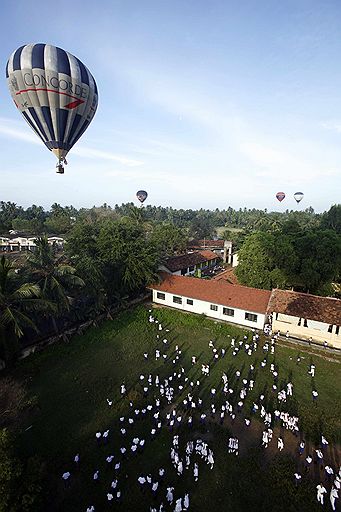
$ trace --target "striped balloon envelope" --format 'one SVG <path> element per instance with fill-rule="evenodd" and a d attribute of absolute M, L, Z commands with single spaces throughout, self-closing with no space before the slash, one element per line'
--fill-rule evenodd
<path fill-rule="evenodd" d="M 305 195 L 301 192 L 297 192 L 294 194 L 294 198 L 298 204 L 303 198 L 304 196 Z"/>
<path fill-rule="evenodd" d="M 148 195 L 148 193 L 147 192 L 143 190 L 139 190 L 136 194 L 137 199 L 142 203 L 147 199 Z"/>
<path fill-rule="evenodd" d="M 49 150 L 53 152 L 58 159 L 57 172 L 64 173 L 63 164 L 67 154 L 85 131 L 94 117 L 98 103 L 98 93 L 95 80 L 90 72 L 82 62 L 76 57 L 62 49 L 51 45 L 38 43 L 22 46 L 12 53 L 7 63 L 6 72 L 7 81 L 11 96 L 16 106 L 33 130 L 41 139 Z"/>
<path fill-rule="evenodd" d="M 285 197 L 285 193 L 283 192 L 278 192 L 276 195 L 277 200 L 281 202 L 283 201 Z"/>

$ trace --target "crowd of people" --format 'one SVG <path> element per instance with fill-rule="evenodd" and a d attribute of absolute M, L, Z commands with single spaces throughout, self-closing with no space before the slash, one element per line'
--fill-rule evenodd
<path fill-rule="evenodd" d="M 169 458 L 175 472 L 167 471 L 163 466 L 156 469 L 154 473 L 140 474 L 132 485 L 138 486 L 151 512 L 171 511 L 178 512 L 190 509 L 192 487 L 184 493 L 177 490 L 176 477 L 181 478 L 185 472 L 192 475 L 193 485 L 199 480 L 200 466 L 205 463 L 213 471 L 215 462 L 214 452 L 203 437 L 197 435 L 210 423 L 225 425 L 233 431 L 236 418 L 240 419 L 249 430 L 255 420 L 264 424 L 260 445 L 266 450 L 275 438 L 279 453 L 285 449 L 284 434 L 293 436 L 297 445 L 297 471 L 292 475 L 296 486 L 300 485 L 303 478 L 309 477 L 311 465 L 316 462 L 320 469 L 321 481 L 317 486 L 317 501 L 323 505 L 325 496 L 328 492 L 331 505 L 335 511 L 341 483 L 341 467 L 334 467 L 328 456 L 328 441 L 321 432 L 321 444 L 308 452 L 300 426 L 300 418 L 290 412 L 290 401 L 294 394 L 293 382 L 279 379 L 280 369 L 275 362 L 270 363 L 268 355 L 275 354 L 279 333 L 271 335 L 262 345 L 259 334 L 253 329 L 239 341 L 233 337 L 220 348 L 214 340 L 207 340 L 211 355 L 205 361 L 196 353 L 190 357 L 191 364 L 186 369 L 181 348 L 171 340 L 172 332 L 161 324 L 150 309 L 148 319 L 151 329 L 155 330 L 155 346 L 152 352 L 144 352 L 141 362 L 142 371 L 137 378 L 136 388 L 142 398 L 135 402 L 130 399 L 126 382 L 120 384 L 120 400 L 126 402 L 128 414 L 120 417 L 117 426 L 93 434 L 97 445 L 107 445 L 114 432 L 119 435 L 121 446 L 113 453 L 106 454 L 106 464 L 114 476 L 106 495 L 108 503 L 122 503 L 125 498 L 122 488 L 125 460 L 144 456 L 146 445 L 151 444 L 164 428 L 171 433 L 172 441 L 169 447 Z M 258 367 L 252 359 L 248 367 L 222 371 L 220 385 L 215 387 L 208 386 L 210 371 L 219 360 L 224 359 L 228 349 L 236 360 L 242 351 L 250 357 L 257 352 L 262 352 L 262 359 Z M 267 373 L 271 383 L 267 392 L 271 394 L 275 408 L 268 408 L 265 391 L 252 399 L 252 407 L 245 407 L 245 401 L 257 382 L 258 372 Z M 243 445 L 236 425 L 233 435 L 226 436 L 226 453 L 238 456 Z M 142 421 L 148 427 L 149 433 L 142 436 L 132 432 L 137 423 Z M 69 487 L 73 477 L 72 470 L 68 469 L 62 475 L 65 487 Z M 155 360 L 155 372 L 143 372 L 143 364 Z M 316 368 L 312 362 L 306 372 L 308 379 L 314 380 Z M 92 477 L 94 482 L 101 480 L 101 471 L 95 467 Z M 181 443 L 180 434 L 182 428 L 186 429 L 188 441 Z M 81 456 L 78 452 L 74 458 L 73 464 L 79 467 L 81 463 Z M 106 397 L 108 407 L 115 407 L 114 399 Z M 95 506 L 90 503 L 85 512 L 95 512 Z M 312 408 L 317 398 L 313 393 Z M 164 365 L 162 372 L 159 365 L 162 360 Z"/>

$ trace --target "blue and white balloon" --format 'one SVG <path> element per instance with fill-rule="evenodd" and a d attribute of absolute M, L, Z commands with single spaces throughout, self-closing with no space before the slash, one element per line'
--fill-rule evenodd
<path fill-rule="evenodd" d="M 6 69 L 6 76 L 11 96 L 16 106 L 33 130 L 42 140 L 48 149 L 54 153 L 58 159 L 57 172 L 63 173 L 63 165 L 67 154 L 85 131 L 94 117 L 98 103 L 98 93 L 95 79 L 83 63 L 76 57 L 62 49 L 48 44 L 30 44 L 19 47 L 9 58 Z"/>
<path fill-rule="evenodd" d="M 304 196 L 305 195 L 301 192 L 297 192 L 294 194 L 294 198 L 298 204 L 303 198 Z"/>

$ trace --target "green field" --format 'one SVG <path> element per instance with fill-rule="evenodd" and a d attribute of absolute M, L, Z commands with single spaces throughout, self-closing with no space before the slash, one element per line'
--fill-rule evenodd
<path fill-rule="evenodd" d="M 237 228 L 225 226 L 219 226 L 215 228 L 217 232 L 217 236 L 220 237 L 223 232 L 227 230 L 232 232 L 233 233 L 238 233 L 243 231 L 243 229 L 241 228 Z"/>
<path fill-rule="evenodd" d="M 231 336 L 241 339 L 246 332 L 251 338 L 251 332 L 196 316 L 162 308 L 153 309 L 153 314 L 170 332 L 161 332 L 170 342 L 166 345 L 156 339 L 157 325 L 148 322 L 148 308 L 141 306 L 124 313 L 66 344 L 57 344 L 20 362 L 15 370 L 7 376 L 24 388 L 32 405 L 13 416 L 10 427 L 18 433 L 18 448 L 22 459 L 37 453 L 45 462 L 44 492 L 46 501 L 43 511 L 84 512 L 92 503 L 97 511 L 117 510 L 150 512 L 150 505 L 164 503 L 166 511 L 175 509 L 167 506 L 165 498 L 167 484 L 175 487 L 175 498 L 183 496 L 186 489 L 190 494 L 190 510 L 201 512 L 211 508 L 218 511 L 308 511 L 321 510 L 316 501 L 315 485 L 324 475 L 317 465 L 313 465 L 308 475 L 304 475 L 301 484 L 296 489 L 293 474 L 297 470 L 303 473 L 303 463 L 297 453 L 298 439 L 290 431 L 282 431 L 285 447 L 280 455 L 277 450 L 278 422 L 274 428 L 274 437 L 267 450 L 261 447 L 262 424 L 259 417 L 250 414 L 252 403 L 264 392 L 266 410 L 274 411 L 277 396 L 270 391 L 273 382 L 269 367 L 273 361 L 279 368 L 279 389 L 291 380 L 294 386 L 294 395 L 282 408 L 290 413 L 297 413 L 308 449 L 311 454 L 322 432 L 330 442 L 327 457 L 334 469 L 340 464 L 341 416 L 341 370 L 340 357 L 301 350 L 301 363 L 297 363 L 298 350 L 278 344 L 274 355 L 269 355 L 267 365 L 263 370 L 259 363 L 265 356 L 262 350 L 263 338 L 256 353 L 249 357 L 242 349 L 235 358 L 230 348 Z M 216 409 L 224 402 L 221 375 L 225 370 L 235 391 L 231 401 L 237 403 L 242 383 L 234 381 L 236 369 L 242 371 L 241 379 L 248 377 L 250 363 L 255 364 L 255 387 L 247 396 L 243 409 L 234 422 L 226 417 L 222 426 L 216 418 L 210 418 L 206 425 L 199 424 L 199 413 L 193 415 L 193 428 L 182 425 L 176 431 L 180 438 L 180 451 L 183 456 L 186 440 L 203 438 L 214 452 L 215 464 L 212 471 L 200 458 L 194 458 L 199 464 L 199 482 L 194 483 L 192 466 L 179 478 L 169 458 L 173 434 L 164 423 L 155 439 L 151 440 L 150 431 L 153 425 L 150 418 L 137 420 L 132 427 L 128 427 L 125 440 L 120 434 L 119 416 L 133 416 L 129 400 L 138 408 L 154 401 L 159 389 L 154 387 L 147 398 L 143 397 L 139 375 L 158 374 L 161 381 L 183 366 L 190 378 L 182 392 L 177 393 L 174 402 L 179 403 L 177 410 L 181 410 L 180 402 L 189 391 L 188 382 L 192 379 L 200 379 L 200 386 L 192 393 L 203 398 L 204 410 L 210 407 L 210 388 L 217 387 Z M 105 459 L 110 453 L 120 460 L 120 446 L 130 447 L 132 438 L 136 436 L 146 438 L 145 451 L 122 462 L 118 487 L 122 492 L 122 504 L 108 503 L 106 498 L 114 473 Z M 137 483 L 138 475 L 151 473 L 154 481 L 160 466 L 166 469 L 165 482 L 155 501 L 150 490 L 142 496 Z M 239 457 L 227 453 L 227 442 L 231 432 L 239 438 L 240 448 Z M 212 338 L 217 348 L 227 348 L 226 356 L 212 363 L 212 352 L 207 344 Z M 95 432 L 110 429 L 108 444 L 100 446 L 96 443 Z M 68 469 L 72 474 L 71 486 L 65 489 L 60 475 Z M 201 363 L 211 362 L 210 377 L 201 376 Z M 306 371 L 312 360 L 317 367 L 314 383 Z M 156 361 L 154 356 L 156 347 L 168 354 L 168 359 Z M 175 366 L 172 362 L 176 343 L 183 352 Z M 128 390 L 126 398 L 120 397 L 120 385 L 124 380 Z M 318 401 L 313 404 L 311 396 L 312 386 L 319 391 Z M 169 411 L 165 400 L 161 408 L 161 419 Z M 75 468 L 73 458 L 76 453 L 80 454 L 79 469 Z M 252 417 L 251 426 L 246 428 L 243 417 Z M 94 483 L 92 474 L 100 469 L 100 479 Z M 197 365 L 191 366 L 191 355 L 198 357 Z M 143 356 L 144 352 L 150 353 L 147 362 Z M 107 403 L 107 398 L 114 401 L 110 408 Z"/>

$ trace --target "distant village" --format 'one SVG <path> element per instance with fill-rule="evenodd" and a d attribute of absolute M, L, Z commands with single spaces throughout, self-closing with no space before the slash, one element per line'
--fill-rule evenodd
<path fill-rule="evenodd" d="M 24 251 L 34 251 L 36 246 L 35 240 L 37 239 L 37 235 L 26 236 L 17 232 L 14 230 L 10 230 L 8 237 L 4 236 L 0 236 L 0 252 L 10 253 L 14 253 Z M 59 236 L 49 236 L 48 239 L 49 244 L 52 245 L 61 250 L 64 248 L 65 239 Z"/>

